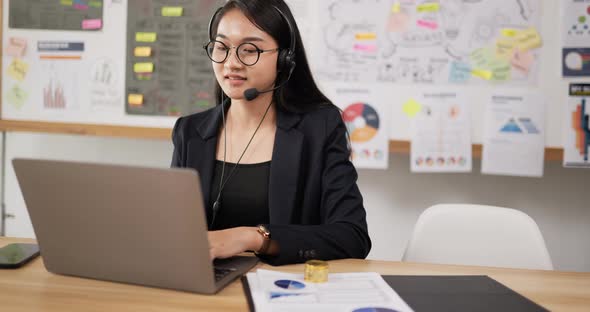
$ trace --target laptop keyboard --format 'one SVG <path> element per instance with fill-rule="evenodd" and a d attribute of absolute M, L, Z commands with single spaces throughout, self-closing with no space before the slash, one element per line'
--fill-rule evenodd
<path fill-rule="evenodd" d="M 229 274 L 237 270 L 233 268 L 224 268 L 214 267 L 215 280 L 216 282 L 219 281 L 225 277 Z"/>

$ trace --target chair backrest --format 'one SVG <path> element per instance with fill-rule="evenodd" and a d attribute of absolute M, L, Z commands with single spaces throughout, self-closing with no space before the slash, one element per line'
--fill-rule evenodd
<path fill-rule="evenodd" d="M 403 261 L 447 264 L 470 265 L 553 270 L 553 265 L 542 235 L 535 221 L 525 213 L 513 209 L 491 206 L 464 204 L 443 204 L 429 207 L 419 217 L 403 257 Z"/>

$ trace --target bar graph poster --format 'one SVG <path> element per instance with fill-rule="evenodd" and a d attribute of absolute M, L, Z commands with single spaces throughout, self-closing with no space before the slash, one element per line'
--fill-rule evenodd
<path fill-rule="evenodd" d="M 590 168 L 590 127 L 589 123 L 590 115 L 590 84 L 570 84 L 569 89 L 569 100 L 565 115 L 564 130 L 564 167 L 573 167 Z"/>

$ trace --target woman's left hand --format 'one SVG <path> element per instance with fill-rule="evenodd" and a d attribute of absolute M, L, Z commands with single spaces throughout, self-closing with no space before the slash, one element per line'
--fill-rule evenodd
<path fill-rule="evenodd" d="M 257 232 L 257 228 L 253 227 L 239 227 L 217 231 L 208 231 L 208 237 L 210 249 L 210 256 L 212 260 L 218 258 L 222 259 L 224 258 L 228 258 L 249 250 L 258 250 L 262 244 L 263 237 Z"/>

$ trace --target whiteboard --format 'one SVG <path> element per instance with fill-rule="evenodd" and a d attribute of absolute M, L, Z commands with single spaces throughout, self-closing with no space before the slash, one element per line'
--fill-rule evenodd
<path fill-rule="evenodd" d="M 404 47 L 404 38 L 399 34 L 389 34 L 389 40 L 395 43 L 399 53 L 364 63 L 352 71 L 359 79 L 341 79 L 331 73 L 328 64 L 337 70 L 339 63 L 330 61 L 326 40 L 327 33 L 334 34 L 332 16 L 337 13 L 344 17 L 339 23 L 349 23 L 358 30 L 352 33 L 372 33 L 375 25 L 395 28 L 387 18 L 395 9 L 396 3 L 400 3 L 400 9 L 411 8 L 437 1 L 383 0 L 325 0 L 321 1 L 287 0 L 293 11 L 302 34 L 308 59 L 317 82 L 329 97 L 339 89 L 370 88 L 383 95 L 380 100 L 391 107 L 389 116 L 381 116 L 387 121 L 390 140 L 410 141 L 410 120 L 403 112 L 403 103 L 424 93 L 456 92 L 469 101 L 472 130 L 471 136 L 474 143 L 482 143 L 484 113 L 486 104 L 494 94 L 542 94 L 546 104 L 546 147 L 561 147 L 562 137 L 563 104 L 566 100 L 568 83 L 559 76 L 560 56 L 559 44 L 561 33 L 556 21 L 559 16 L 559 2 L 548 0 L 440 0 L 440 11 L 446 7 L 471 4 L 471 15 L 466 15 L 459 26 L 463 33 L 473 33 L 478 20 L 492 21 L 495 14 L 491 7 L 503 9 L 502 17 L 495 28 L 486 28 L 496 36 L 501 30 L 534 28 L 542 39 L 542 45 L 531 50 L 535 61 L 527 65 L 527 76 L 516 71 L 507 79 L 486 79 L 473 75 L 464 80 L 457 81 L 450 79 L 452 71 L 462 67 L 453 66 L 453 61 L 447 62 L 440 75 L 427 80 L 423 74 L 418 80 L 383 75 L 384 68 L 393 68 L 400 60 L 408 58 L 407 53 L 415 54 L 418 64 L 430 58 L 440 59 L 448 46 L 428 47 Z M 128 0 L 104 0 L 104 19 L 100 30 L 89 31 L 37 30 L 9 28 L 8 0 L 3 0 L 3 80 L 2 119 L 162 128 L 171 128 L 177 116 L 130 114 L 128 104 L 130 90 L 126 86 L 129 75 L 133 76 L 133 61 L 127 59 L 131 50 L 132 33 L 128 29 Z M 40 61 L 39 41 L 84 42 L 83 58 L 74 63 L 62 60 Z M 60 82 L 64 89 L 64 96 L 71 99 L 67 110 L 48 109 L 44 104 L 44 92 L 52 81 Z M 21 82 L 5 72 L 14 63 L 14 57 L 7 54 L 7 49 L 18 45 L 20 38 L 27 41 L 26 53 L 17 65 L 28 65 L 26 76 Z M 144 0 L 153 4 L 156 10 L 164 5 L 181 6 L 189 0 Z M 108 85 L 93 82 L 93 77 L 103 77 L 106 70 L 112 77 Z M 415 31 L 419 21 L 418 15 L 412 15 L 409 29 Z M 371 52 L 375 47 L 370 44 L 356 47 L 359 52 Z M 203 1 L 211 4 L 207 16 L 223 1 Z M 442 16 L 435 20 L 439 28 L 445 27 L 447 18 Z M 523 22 L 521 9 L 527 10 L 529 20 Z M 358 22 L 358 16 L 363 14 L 372 17 Z M 378 42 L 374 45 L 381 52 L 386 49 Z M 481 46 L 493 44 L 497 38 L 492 38 Z M 473 53 L 464 52 L 469 64 Z M 468 47 L 470 43 L 455 44 L 455 47 Z M 494 68 L 484 68 L 495 75 Z M 391 62 L 390 67 L 382 66 L 385 62 Z M 384 21 L 377 23 L 378 16 Z M 339 5 L 345 9 L 331 7 Z"/>

